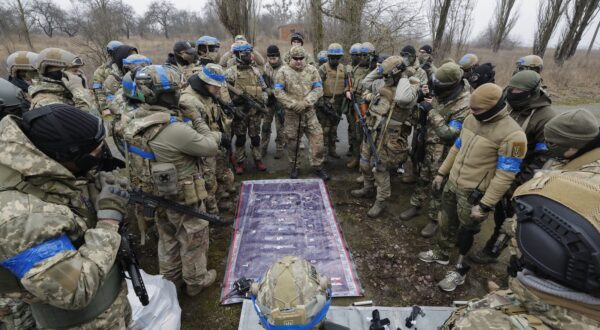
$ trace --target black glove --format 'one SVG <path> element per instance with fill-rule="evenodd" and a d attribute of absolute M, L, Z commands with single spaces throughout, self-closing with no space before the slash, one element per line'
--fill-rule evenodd
<path fill-rule="evenodd" d="M 424 101 L 420 103 L 419 102 L 419 106 L 420 110 L 427 112 L 428 112 L 433 108 L 431 103 Z"/>
<path fill-rule="evenodd" d="M 220 147 L 221 147 L 227 150 L 230 150 L 231 148 L 231 139 L 224 133 L 221 134 Z"/>

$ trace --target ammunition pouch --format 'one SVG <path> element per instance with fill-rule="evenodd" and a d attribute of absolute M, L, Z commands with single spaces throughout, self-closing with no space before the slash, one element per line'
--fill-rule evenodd
<path fill-rule="evenodd" d="M 174 164 L 170 163 L 151 163 L 151 171 L 155 190 L 158 196 L 162 196 L 177 195 L 178 192 L 177 187 L 177 171 Z"/>
<path fill-rule="evenodd" d="M 185 205 L 194 205 L 207 198 L 208 197 L 208 193 L 206 189 L 206 183 L 200 174 L 196 174 L 180 182 L 182 187 L 185 201 Z"/>

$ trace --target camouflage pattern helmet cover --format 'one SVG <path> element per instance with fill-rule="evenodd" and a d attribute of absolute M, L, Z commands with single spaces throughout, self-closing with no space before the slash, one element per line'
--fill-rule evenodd
<path fill-rule="evenodd" d="M 306 260 L 295 256 L 286 256 L 273 263 L 264 275 L 260 283 L 253 284 L 251 290 L 257 306 L 256 310 L 262 320 L 263 326 L 268 327 L 264 324 L 265 320 L 271 325 L 308 325 L 312 328 L 318 326 L 325 316 L 331 300 L 331 285 L 328 278 L 319 276 L 314 266 Z"/>
<path fill-rule="evenodd" d="M 196 40 L 196 46 L 204 45 L 209 46 L 220 46 L 220 42 L 216 37 L 208 36 L 203 36 Z"/>
<path fill-rule="evenodd" d="M 338 43 L 334 43 L 330 44 L 327 50 L 328 57 L 329 56 L 340 56 L 344 55 L 344 51 L 342 45 Z"/>
<path fill-rule="evenodd" d="M 151 65 L 135 70 L 133 78 L 134 86 L 129 96 L 144 102 L 148 102 L 151 97 L 150 104 L 162 93 L 174 92 L 178 91 L 181 81 L 181 75 L 174 67 L 167 65 Z"/>
<path fill-rule="evenodd" d="M 143 55 L 139 54 L 133 54 L 126 57 L 128 58 L 123 59 L 123 68 L 130 71 L 138 67 L 144 67 L 150 65 L 152 65 L 152 60 L 149 58 Z"/>
<path fill-rule="evenodd" d="M 46 48 L 40 52 L 36 58 L 35 62 L 35 66 L 40 74 L 45 74 L 48 67 L 57 67 L 65 69 L 66 68 L 83 66 L 84 64 L 83 60 L 79 57 L 72 53 L 59 48 Z"/>
<path fill-rule="evenodd" d="M 528 56 L 521 57 L 516 63 L 517 67 L 520 68 L 538 69 L 540 72 L 543 68 L 543 59 L 540 57 L 536 55 L 526 55 Z"/>
<path fill-rule="evenodd" d="M 458 62 L 458 63 L 462 69 L 466 71 L 472 68 L 476 65 L 478 64 L 478 58 L 475 54 L 471 53 L 466 53 Z"/>
<path fill-rule="evenodd" d="M 225 77 L 223 69 L 219 64 L 209 63 L 202 67 L 202 68 L 198 73 L 199 78 L 207 84 L 215 86 L 224 86 L 225 82 Z"/>
<path fill-rule="evenodd" d="M 245 36 L 241 35 L 236 35 L 234 39 L 235 42 L 242 41 L 248 42 L 247 41 L 247 40 Z"/>
<path fill-rule="evenodd" d="M 359 43 L 354 43 L 350 48 L 350 54 L 353 55 L 357 55 L 362 53 L 362 45 Z"/>
<path fill-rule="evenodd" d="M 393 74 L 397 71 L 398 71 L 400 67 L 403 63 L 403 58 L 399 56 L 394 55 L 387 58 L 382 62 L 379 68 L 379 73 L 383 76 L 388 76 L 390 73 Z"/>
<path fill-rule="evenodd" d="M 327 51 L 325 50 L 323 50 L 319 52 L 317 56 L 319 61 L 326 61 L 328 60 L 327 55 Z"/>
<path fill-rule="evenodd" d="M 363 53 L 365 53 L 370 54 L 375 53 L 376 50 L 374 45 L 372 43 L 368 42 L 364 42 L 363 44 L 362 42 L 362 49 Z"/>
<path fill-rule="evenodd" d="M 245 41 L 241 41 L 234 43 L 232 46 L 232 50 L 234 53 L 237 52 L 251 51 L 253 50 L 253 46 L 252 45 Z"/>
<path fill-rule="evenodd" d="M 19 70 L 35 71 L 36 69 L 34 65 L 38 54 L 33 52 L 25 51 L 17 51 L 17 52 L 10 54 L 7 59 L 6 62 L 9 73 L 12 76 L 16 76 L 16 72 Z"/>
<path fill-rule="evenodd" d="M 295 46 L 290 49 L 290 55 L 292 58 L 295 57 L 306 57 L 307 55 L 307 53 L 303 46 Z"/>

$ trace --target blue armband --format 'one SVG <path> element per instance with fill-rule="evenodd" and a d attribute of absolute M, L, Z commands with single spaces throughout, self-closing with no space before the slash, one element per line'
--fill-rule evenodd
<path fill-rule="evenodd" d="M 7 269 L 19 279 L 20 279 L 33 267 L 40 262 L 50 258 L 61 252 L 72 250 L 76 250 L 66 234 L 60 236 L 46 241 L 30 248 L 12 257 L 0 262 L 0 265 Z"/>
<path fill-rule="evenodd" d="M 515 173 L 515 174 L 520 172 L 520 168 L 522 161 L 522 159 L 518 158 L 501 156 L 497 158 L 497 169 L 509 172 Z"/>
<path fill-rule="evenodd" d="M 313 82 L 312 84 L 312 88 L 318 88 L 322 87 L 322 83 L 320 82 Z"/>
<path fill-rule="evenodd" d="M 544 143 L 536 143 L 535 145 L 534 152 L 543 152 L 548 151 L 548 148 L 546 144 Z"/>
<path fill-rule="evenodd" d="M 112 94 L 107 94 L 106 97 L 107 101 L 113 101 L 114 99 L 114 95 Z"/>
<path fill-rule="evenodd" d="M 457 120 L 451 120 L 448 124 L 448 126 L 455 129 L 459 131 L 462 129 L 462 122 L 461 122 Z"/>
<path fill-rule="evenodd" d="M 455 147 L 460 150 L 460 149 L 462 145 L 462 139 L 459 137 L 455 139 L 454 145 Z"/>
<path fill-rule="evenodd" d="M 99 82 L 94 82 L 92 86 L 92 89 L 96 90 L 97 89 L 101 89 L 103 88 L 103 84 Z"/>
<path fill-rule="evenodd" d="M 274 85 L 274 89 L 281 90 L 283 90 L 284 89 L 284 85 L 280 83 L 275 83 Z"/>

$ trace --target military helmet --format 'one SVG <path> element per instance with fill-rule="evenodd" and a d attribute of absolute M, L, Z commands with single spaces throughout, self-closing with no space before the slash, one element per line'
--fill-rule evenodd
<path fill-rule="evenodd" d="M 279 325 L 303 325 L 302 328 L 311 329 L 318 327 L 325 317 L 331 302 L 331 285 L 328 278 L 319 275 L 315 267 L 307 260 L 294 256 L 285 256 L 271 265 L 264 275 L 259 283 L 253 283 L 251 287 L 251 296 L 255 304 L 256 310 L 262 325 L 267 329 Z"/>
<path fill-rule="evenodd" d="M 123 43 L 119 41 L 115 40 L 113 40 L 109 42 L 106 47 L 106 50 L 109 55 L 113 53 L 111 52 L 116 48 L 123 45 Z"/>
<path fill-rule="evenodd" d="M 349 51 L 351 55 L 358 55 L 362 53 L 361 48 L 362 50 L 362 45 L 359 43 L 355 43 L 350 47 L 350 51 Z"/>
<path fill-rule="evenodd" d="M 12 76 L 16 76 L 16 72 L 19 70 L 34 71 L 37 69 L 34 66 L 35 61 L 38 54 L 32 52 L 24 51 L 17 51 L 17 52 L 10 54 L 7 59 L 6 62 L 9 73 Z"/>
<path fill-rule="evenodd" d="M 124 78 L 123 85 L 125 95 L 131 98 L 139 100 L 150 104 L 154 104 L 160 95 L 164 93 L 175 92 L 179 91 L 179 86 L 181 82 L 181 75 L 174 67 L 167 65 L 150 65 L 138 69 L 132 72 L 132 82 L 133 86 L 126 86 Z"/>
<path fill-rule="evenodd" d="M 318 57 L 318 61 L 321 61 L 326 62 L 328 60 L 327 55 L 327 51 L 325 50 L 323 50 L 319 52 L 317 56 Z"/>
<path fill-rule="evenodd" d="M 541 81 L 541 76 L 534 71 L 530 70 L 525 70 L 518 72 L 512 76 L 509 82 L 508 86 L 513 88 L 517 88 L 524 91 L 536 91 L 540 89 Z"/>
<path fill-rule="evenodd" d="M 343 56 L 344 54 L 343 47 L 338 43 L 333 43 L 331 44 L 330 44 L 327 50 L 327 55 L 330 56 Z"/>
<path fill-rule="evenodd" d="M 223 86 L 225 83 L 225 78 L 223 69 L 220 65 L 211 63 L 205 65 L 198 73 L 199 78 L 207 84 L 215 86 Z"/>
<path fill-rule="evenodd" d="M 242 41 L 247 42 L 247 40 L 245 36 L 241 35 L 236 35 L 234 38 L 234 42 Z"/>
<path fill-rule="evenodd" d="M 290 55 L 292 58 L 295 57 L 306 57 L 307 55 L 307 53 L 303 46 L 295 46 L 290 49 Z"/>
<path fill-rule="evenodd" d="M 133 54 L 126 57 L 128 58 L 123 59 L 123 67 L 126 71 L 130 71 L 138 67 L 144 67 L 152 64 L 152 60 L 149 58 L 143 55 L 139 54 Z"/>
<path fill-rule="evenodd" d="M 232 49 L 234 53 L 239 52 L 251 51 L 253 50 L 253 46 L 250 44 L 244 41 L 240 41 L 242 42 L 237 42 L 233 45 Z"/>
<path fill-rule="evenodd" d="M 432 74 L 432 79 L 434 84 L 444 84 L 453 85 L 461 80 L 463 76 L 463 71 L 460 66 L 453 62 L 449 62 L 442 65 L 438 68 L 436 72 Z"/>
<path fill-rule="evenodd" d="M 528 55 L 518 59 L 516 63 L 517 68 L 519 71 L 526 70 L 531 70 L 535 71 L 539 73 L 543 70 L 543 59 L 540 57 L 536 55 Z"/>
<path fill-rule="evenodd" d="M 368 54 L 374 54 L 376 50 L 374 45 L 372 43 L 368 42 L 364 42 L 363 44 L 362 42 L 362 52 Z"/>
<path fill-rule="evenodd" d="M 216 37 L 208 36 L 203 36 L 196 40 L 196 46 L 204 45 L 209 46 L 220 46 L 220 42 Z"/>
<path fill-rule="evenodd" d="M 0 78 L 0 119 L 7 115 L 11 114 L 21 116 L 21 103 L 23 98 L 22 91 L 11 83 L 3 78 Z"/>
<path fill-rule="evenodd" d="M 402 67 L 403 65 L 403 58 L 399 56 L 395 55 L 393 56 L 387 57 L 381 64 L 379 67 L 379 73 L 383 76 L 395 75 L 398 73 L 403 71 Z"/>
<path fill-rule="evenodd" d="M 471 53 L 466 53 L 458 62 L 462 70 L 467 71 L 471 69 L 478 64 L 478 58 L 475 54 Z"/>
<path fill-rule="evenodd" d="M 48 67 L 57 67 L 62 68 L 79 67 L 84 65 L 83 60 L 79 57 L 72 53 L 58 48 L 46 48 L 39 53 L 36 58 L 35 62 L 35 66 L 39 73 L 43 75 L 46 71 Z"/>

